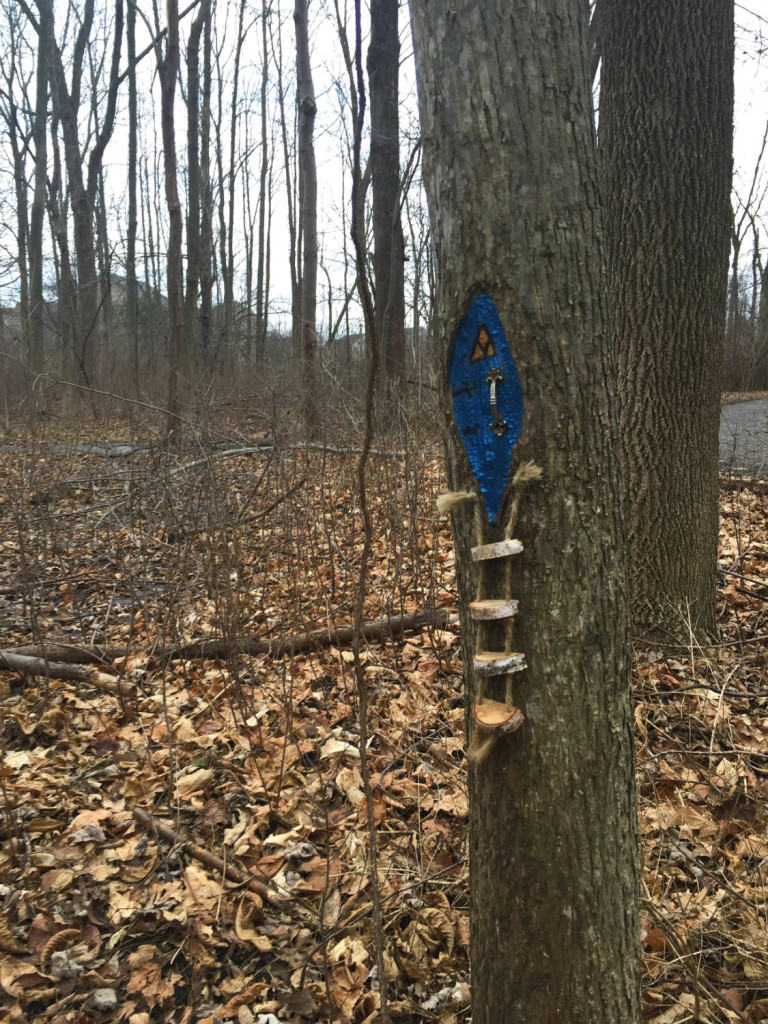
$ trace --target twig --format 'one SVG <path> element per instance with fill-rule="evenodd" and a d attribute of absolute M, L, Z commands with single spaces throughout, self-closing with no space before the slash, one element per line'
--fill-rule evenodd
<path fill-rule="evenodd" d="M 279 496 L 264 509 L 258 512 L 239 520 L 240 524 L 245 524 L 257 521 L 264 518 L 282 503 L 303 487 L 306 481 L 306 477 L 302 477 L 298 482 L 281 495 Z"/>
<path fill-rule="evenodd" d="M 217 871 L 228 880 L 236 884 L 244 886 L 274 907 L 283 909 L 286 901 L 275 893 L 271 892 L 265 884 L 235 867 L 209 851 L 193 843 L 187 841 L 175 830 L 162 822 L 141 808 L 135 808 L 132 812 L 134 819 L 148 832 L 154 834 L 175 846 L 213 870 Z"/>

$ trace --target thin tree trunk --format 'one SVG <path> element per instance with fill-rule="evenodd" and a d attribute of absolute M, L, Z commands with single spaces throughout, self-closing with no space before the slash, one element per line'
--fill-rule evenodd
<path fill-rule="evenodd" d="M 161 88 L 161 114 L 166 200 L 169 218 L 167 269 L 168 306 L 170 319 L 168 341 L 168 397 L 167 401 L 168 421 L 167 430 L 170 438 L 177 436 L 179 425 L 179 382 L 183 321 L 182 232 L 182 214 L 177 182 L 174 106 L 176 83 L 180 61 L 178 0 L 167 0 L 167 35 L 165 55 L 161 54 L 159 41 L 156 48 L 157 62 Z"/>
<path fill-rule="evenodd" d="M 599 240 L 597 177 L 584 8 L 579 0 L 510 5 L 504 0 L 455 0 L 449 5 L 413 0 L 412 14 L 424 155 L 424 176 L 437 263 L 442 403 L 448 426 L 448 474 L 452 490 L 477 489 L 453 415 L 448 366 L 459 325 L 479 292 L 489 295 L 498 310 L 525 396 L 523 433 L 514 453 L 513 470 L 533 459 L 543 474 L 523 492 L 514 533 L 524 548 L 506 572 L 506 558 L 486 563 L 487 598 L 519 599 L 512 649 L 525 655 L 528 670 L 490 684 L 490 697 L 521 709 L 525 718 L 517 733 L 501 737 L 470 773 L 470 839 L 472 1014 L 474 1024 L 585 1024 L 635 1024 L 640 1020 L 637 839 L 629 659 L 622 578 L 622 541 L 617 503 L 616 414 L 612 399 L 614 383 Z M 476 592 L 469 546 L 502 540 L 511 506 L 509 492 L 497 526 L 460 509 L 454 520 L 465 670 L 470 703 L 479 695 L 473 672 L 473 622 L 467 609 Z M 485 391 L 478 427 L 491 437 L 492 409 Z M 504 482 L 507 467 L 495 467 Z"/>
<path fill-rule="evenodd" d="M 371 36 L 367 59 L 370 100 L 371 133 L 370 160 L 372 173 L 374 298 L 377 335 L 382 351 L 382 364 L 386 375 L 389 379 L 402 377 L 405 367 L 404 240 L 400 207 L 401 197 L 399 146 L 399 114 L 398 91 L 399 67 L 398 0 L 371 0 Z"/>
<path fill-rule="evenodd" d="M 126 328 L 130 352 L 134 394 L 138 397 L 140 390 L 139 342 L 138 335 L 138 285 L 136 271 L 136 242 L 138 218 L 137 209 L 138 168 L 137 163 L 138 119 L 138 104 L 136 74 L 136 5 L 129 0 L 127 7 L 126 30 L 128 68 L 128 166 L 127 170 L 128 204 L 128 215 L 126 245 Z"/>
<path fill-rule="evenodd" d="M 227 190 L 229 203 L 227 213 L 227 273 L 225 277 L 223 347 L 223 351 L 228 365 L 234 367 L 238 362 L 239 347 L 236 343 L 234 324 L 234 232 L 235 190 L 237 174 L 237 146 L 239 87 L 242 48 L 245 36 L 244 22 L 245 0 L 240 0 L 237 25 L 237 38 L 232 75 L 232 91 L 230 109 L 230 127 L 228 185 Z"/>
<path fill-rule="evenodd" d="M 300 177 L 299 200 L 303 245 L 301 292 L 301 332 L 303 405 L 304 423 L 309 438 L 317 436 L 319 425 L 319 385 L 317 361 L 316 306 L 318 253 L 317 230 L 317 182 L 313 135 L 316 106 L 310 59 L 308 32 L 308 0 L 297 0 L 294 12 L 297 53 L 297 80 L 299 115 L 298 137 L 299 141 L 299 173 Z"/>
<path fill-rule="evenodd" d="M 200 347 L 203 365 L 209 368 L 212 359 L 211 348 L 213 294 L 213 200 L 210 173 L 211 95 L 212 87 L 212 37 L 211 12 L 209 5 L 204 27 L 203 42 L 203 73 L 200 162 L 201 182 L 200 275 L 200 308 L 199 313 Z"/>
<path fill-rule="evenodd" d="M 299 364 L 301 356 L 301 323 L 300 310 L 301 300 L 300 277 L 298 267 L 298 238 L 295 188 L 288 134 L 288 122 L 286 114 L 285 96 L 287 87 L 284 81 L 282 53 L 282 28 L 278 23 L 277 32 L 277 49 L 273 36 L 271 40 L 277 78 L 277 94 L 283 153 L 286 190 L 289 242 L 289 268 L 291 283 L 291 307 L 292 319 L 291 342 L 291 355 L 295 363 Z"/>
<path fill-rule="evenodd" d="M 261 165 L 260 172 L 258 228 L 258 251 L 256 281 L 256 362 L 260 365 L 264 360 L 267 323 L 267 312 L 265 302 L 265 257 L 265 223 L 267 204 L 267 177 L 269 161 L 267 122 L 268 45 L 267 20 L 269 12 L 265 7 L 261 16 L 262 40 L 262 70 L 260 91 L 261 141 Z"/>
<path fill-rule="evenodd" d="M 57 120 L 54 112 L 51 124 L 52 173 L 48 186 L 48 208 L 51 231 L 58 254 L 57 279 L 58 313 L 61 353 L 60 371 L 63 381 L 74 380 L 74 332 L 76 288 L 73 278 L 69 248 L 65 198 L 63 192 L 62 172 Z M 71 392 L 66 388 L 63 401 L 65 409 L 71 404 Z"/>
<path fill-rule="evenodd" d="M 187 140 L 188 174 L 187 249 L 187 263 L 182 350 L 182 361 L 186 374 L 190 374 L 194 366 L 196 351 L 195 329 L 197 318 L 197 304 L 201 272 L 200 220 L 201 202 L 200 131 L 200 94 L 199 53 L 201 37 L 206 20 L 209 16 L 210 0 L 203 0 L 197 15 L 190 28 L 186 54 L 187 76 Z"/>
<path fill-rule="evenodd" d="M 30 297 L 29 356 L 30 368 L 34 374 L 42 373 L 44 366 L 44 305 L 43 282 L 43 234 L 46 200 L 47 172 L 47 111 L 49 91 L 48 84 L 48 70 L 52 32 L 50 13 L 44 5 L 39 12 L 38 61 L 36 71 L 36 91 L 35 114 L 32 133 L 35 155 L 34 189 L 30 223 L 29 255 L 30 273 Z"/>
<path fill-rule="evenodd" d="M 28 359 L 30 353 L 29 330 L 29 275 L 28 248 L 30 228 L 29 218 L 28 190 L 24 155 L 21 145 L 21 140 L 17 132 L 18 118 L 18 110 L 13 100 L 12 83 L 9 87 L 9 135 L 13 164 L 17 229 L 16 234 L 17 250 L 17 264 L 19 276 L 19 308 L 23 349 Z"/>

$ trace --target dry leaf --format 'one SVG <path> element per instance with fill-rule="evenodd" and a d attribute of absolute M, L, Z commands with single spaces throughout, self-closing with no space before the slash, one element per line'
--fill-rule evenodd
<path fill-rule="evenodd" d="M 0 913 L 0 950 L 8 953 L 19 954 L 27 952 L 26 947 L 16 939 L 12 932 L 8 916 L 6 913 Z"/>

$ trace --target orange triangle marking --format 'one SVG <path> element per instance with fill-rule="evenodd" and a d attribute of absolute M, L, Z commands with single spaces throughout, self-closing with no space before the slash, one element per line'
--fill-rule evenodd
<path fill-rule="evenodd" d="M 475 362 L 489 358 L 497 355 L 495 345 L 485 326 L 481 325 L 469 359 L 470 362 Z"/>

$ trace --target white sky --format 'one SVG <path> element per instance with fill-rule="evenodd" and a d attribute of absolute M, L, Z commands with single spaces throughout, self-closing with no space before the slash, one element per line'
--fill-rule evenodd
<path fill-rule="evenodd" d="M 346 89 L 346 75 L 333 19 L 333 0 L 313 0 L 311 5 L 312 59 L 318 107 L 315 132 L 319 188 L 318 225 L 323 256 L 337 293 L 343 285 L 341 211 L 349 202 L 348 182 L 342 199 L 342 153 L 346 143 L 340 115 L 337 82 L 341 81 Z M 734 176 L 735 188 L 744 195 L 750 184 L 768 116 L 768 17 L 757 10 L 765 0 L 750 0 L 736 4 L 736 34 Z M 289 308 L 288 248 L 285 207 L 285 190 L 281 180 L 276 187 L 272 229 L 271 303 L 275 316 L 283 320 Z M 113 208 L 125 231 L 125 150 L 126 96 L 123 90 L 115 135 L 107 151 L 105 165 L 114 197 Z M 404 5 L 401 17 L 401 97 L 404 102 L 400 128 L 413 138 L 417 136 L 416 105 L 410 34 Z M 256 81 L 261 68 L 259 3 L 248 0 L 246 17 L 253 23 L 243 51 L 243 80 Z M 294 94 L 293 56 L 295 41 L 291 16 L 293 4 L 288 0 L 272 5 L 284 11 L 283 44 L 286 75 L 290 85 L 286 103 L 291 104 Z M 177 113 L 177 141 L 180 167 L 184 161 L 185 112 L 180 103 Z M 326 318 L 327 284 L 323 269 L 319 274 L 318 318 Z M 249 133 L 253 142 L 258 137 L 258 95 L 248 109 L 252 110 Z M 142 69 L 145 90 L 154 78 L 154 56 L 146 57 Z M 15 286 L 9 279 L 0 281 L 0 293 L 5 303 L 14 301 Z M 282 175 L 282 147 L 278 138 L 275 156 L 276 173 Z M 258 179 L 259 152 L 249 160 L 250 173 Z M 13 186 L 6 166 L 2 184 L 6 191 Z M 182 27 L 182 46 L 188 30 L 190 15 Z M 144 32 L 139 24 L 138 50 L 142 49 Z M 409 145 L 402 145 L 401 160 L 407 160 Z M 236 4 L 224 5 L 234 20 Z M 223 59 L 231 61 L 233 55 L 229 49 Z M 350 46 L 354 45 L 353 30 L 350 25 Z M 768 157 L 767 153 L 765 180 L 768 185 Z M 239 212 L 235 223 L 243 224 Z"/>

